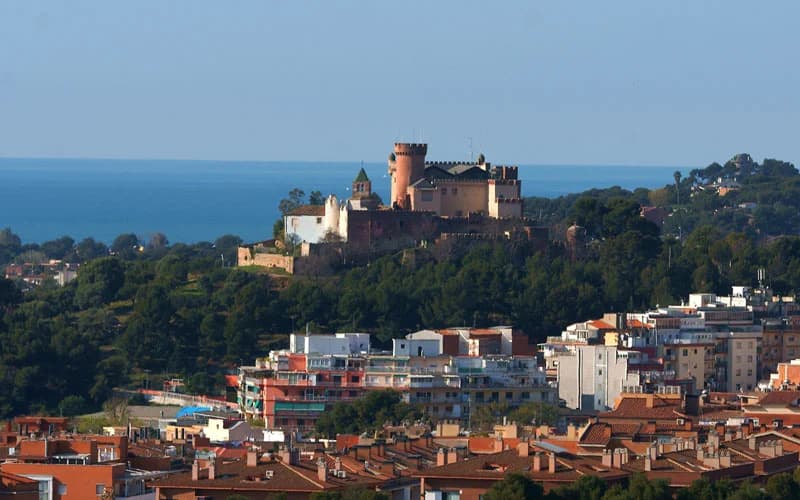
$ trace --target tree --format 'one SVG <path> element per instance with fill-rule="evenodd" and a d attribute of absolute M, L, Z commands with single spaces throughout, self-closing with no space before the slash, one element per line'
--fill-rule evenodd
<path fill-rule="evenodd" d="M 294 188 L 289 193 L 287 198 L 280 200 L 278 208 L 282 215 L 285 216 L 303 204 L 305 196 L 305 192 L 298 188 Z"/>
<path fill-rule="evenodd" d="M 116 254 L 125 259 L 131 259 L 138 253 L 139 245 L 140 245 L 138 237 L 132 233 L 125 233 L 127 234 L 122 234 L 116 237 L 112 243 L 111 250 Z"/>
<path fill-rule="evenodd" d="M 82 240 L 77 245 L 75 249 L 76 257 L 79 262 L 83 262 L 107 255 L 108 253 L 108 249 L 104 243 L 95 241 L 93 238 L 89 237 Z"/>
<path fill-rule="evenodd" d="M 12 232 L 10 228 L 6 227 L 0 231 L 0 264 L 4 264 L 10 262 L 19 252 L 21 248 L 21 240 L 19 236 Z"/>
<path fill-rule="evenodd" d="M 673 174 L 674 182 L 675 180 L 676 196 L 676 204 L 680 206 L 680 183 L 682 175 L 681 172 L 676 170 Z"/>
<path fill-rule="evenodd" d="M 167 237 L 164 233 L 156 232 L 150 238 L 146 247 L 150 250 L 157 250 L 162 249 L 168 246 L 169 242 Z"/>
<path fill-rule="evenodd" d="M 125 280 L 125 270 L 117 257 L 105 257 L 107 258 L 96 259 L 82 266 L 77 278 L 77 288 L 75 294 L 75 305 L 80 308 L 98 307 L 111 301 L 123 285 Z"/>
<path fill-rule="evenodd" d="M 45 242 L 41 246 L 41 251 L 44 252 L 47 257 L 51 259 L 63 259 L 72 253 L 75 241 L 71 237 L 63 236 L 57 239 Z"/>
<path fill-rule="evenodd" d="M 526 500 L 542 498 L 545 495 L 542 486 L 534 482 L 529 476 L 519 473 L 507 474 L 504 479 L 495 483 L 486 492 L 483 496 L 483 500 Z"/>
<path fill-rule="evenodd" d="M 510 419 L 522 425 L 528 425 L 535 422 L 536 425 L 555 425 L 558 419 L 558 408 L 549 404 L 541 402 L 530 402 L 524 404 L 517 408 L 511 411 L 509 415 Z"/>
<path fill-rule="evenodd" d="M 325 205 L 325 198 L 319 190 L 314 190 L 309 195 L 309 205 Z"/>
<path fill-rule="evenodd" d="M 780 473 L 770 477 L 766 485 L 766 493 L 773 499 L 781 499 L 796 498 L 800 497 L 800 485 L 794 481 L 794 479 L 791 474 L 785 473 Z"/>

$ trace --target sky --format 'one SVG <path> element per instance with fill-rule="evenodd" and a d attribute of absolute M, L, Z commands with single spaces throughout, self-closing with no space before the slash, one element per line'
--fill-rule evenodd
<path fill-rule="evenodd" d="M 266 1 L 72 0 L 68 1 L 0 0 L 0 157 L 57 157 L 344 161 L 383 161 L 396 141 L 428 141 L 430 160 L 457 160 L 482 151 L 494 163 L 540 164 L 705 165 L 743 152 L 800 163 L 800 141 L 796 140 L 800 112 L 797 20 L 800 16 L 798 1 L 516 1 Z"/>

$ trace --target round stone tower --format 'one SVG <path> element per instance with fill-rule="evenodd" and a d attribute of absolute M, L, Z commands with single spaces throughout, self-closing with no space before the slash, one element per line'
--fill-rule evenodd
<path fill-rule="evenodd" d="M 394 143 L 394 153 L 389 157 L 389 172 L 392 178 L 391 183 L 391 206 L 410 210 L 411 204 L 408 195 L 408 186 L 420 179 L 424 176 L 425 164 L 425 158 L 427 151 L 427 144 L 411 143 Z"/>
<path fill-rule="evenodd" d="M 326 199 L 325 205 L 324 226 L 325 233 L 331 232 L 335 234 L 339 234 L 339 204 L 336 196 L 332 194 Z"/>

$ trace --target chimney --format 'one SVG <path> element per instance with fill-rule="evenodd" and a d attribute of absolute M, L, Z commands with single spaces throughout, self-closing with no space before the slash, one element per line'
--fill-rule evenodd
<path fill-rule="evenodd" d="M 776 439 L 774 443 L 775 449 L 775 456 L 783 456 L 783 444 L 781 439 Z"/>
<path fill-rule="evenodd" d="M 537 451 L 534 453 L 533 460 L 533 466 L 532 470 L 535 472 L 540 472 L 542 469 L 542 463 L 541 465 L 542 457 L 542 453 Z"/>
<path fill-rule="evenodd" d="M 556 457 L 555 453 L 551 452 L 549 454 L 549 473 L 554 474 L 556 471 Z"/>
<path fill-rule="evenodd" d="M 448 449 L 447 454 L 447 463 L 449 464 L 457 462 L 458 460 L 457 452 L 455 448 L 452 447 Z"/>
<path fill-rule="evenodd" d="M 256 467 L 258 463 L 258 456 L 256 451 L 255 450 L 251 450 L 247 452 L 246 463 L 247 467 Z"/>
<path fill-rule="evenodd" d="M 199 472 L 200 468 L 199 463 L 196 459 L 192 465 L 192 470 L 191 468 L 192 476 L 192 480 L 195 481 L 199 480 Z"/>
<path fill-rule="evenodd" d="M 748 439 L 748 446 L 750 450 L 757 451 L 757 441 L 755 436 L 751 435 L 750 435 Z"/>
<path fill-rule="evenodd" d="M 627 448 L 623 448 L 621 451 L 622 465 L 626 465 L 629 461 L 629 451 Z"/>
<path fill-rule="evenodd" d="M 613 464 L 612 450 L 606 449 L 604 449 L 602 453 L 602 464 L 603 466 L 608 468 L 612 468 Z"/>
<path fill-rule="evenodd" d="M 651 458 L 649 454 L 647 454 L 646 456 L 645 454 L 644 465 L 644 472 L 648 472 L 652 471 L 652 462 Z"/>
<path fill-rule="evenodd" d="M 705 452 L 702 446 L 698 446 L 696 450 L 696 457 L 698 461 L 699 461 L 703 460 L 705 456 Z"/>
<path fill-rule="evenodd" d="M 215 478 L 215 460 L 212 459 L 209 463 L 208 470 L 208 479 L 210 480 L 214 480 Z"/>
<path fill-rule="evenodd" d="M 504 446 L 503 445 L 503 441 L 502 436 L 498 434 L 495 439 L 494 442 L 494 452 L 499 452 L 503 451 Z"/>
<path fill-rule="evenodd" d="M 720 467 L 723 468 L 731 467 L 731 456 L 729 451 L 725 450 L 720 450 L 719 455 L 719 459 Z"/>
<path fill-rule="evenodd" d="M 577 429 L 575 425 L 571 423 L 567 426 L 567 440 L 576 440 L 577 438 Z"/>
<path fill-rule="evenodd" d="M 734 436 L 734 433 L 731 431 L 726 431 L 724 435 L 724 440 L 725 442 L 729 442 L 733 440 Z"/>
<path fill-rule="evenodd" d="M 327 481 L 328 472 L 327 465 L 323 457 L 321 457 L 317 462 L 317 477 L 319 481 L 323 482 Z"/>
<path fill-rule="evenodd" d="M 703 464 L 707 467 L 714 469 L 719 469 L 721 462 L 719 453 L 707 453 L 703 459 Z"/>
<path fill-rule="evenodd" d="M 614 449 L 612 452 L 612 467 L 616 469 L 617 469 L 621 468 L 622 463 L 621 462 L 622 457 L 621 456 L 621 450 L 619 449 Z"/>
<path fill-rule="evenodd" d="M 441 466 L 446 465 L 446 457 L 445 452 L 443 448 L 439 448 L 437 454 L 437 466 Z"/>
<path fill-rule="evenodd" d="M 342 470 L 342 462 L 341 457 L 337 456 L 335 459 L 334 466 L 334 470 L 338 471 Z"/>
<path fill-rule="evenodd" d="M 658 450 L 656 444 L 652 444 L 648 447 L 647 452 L 647 456 L 649 456 L 651 460 L 656 460 L 658 457 Z"/>
<path fill-rule="evenodd" d="M 520 442 L 517 446 L 518 453 L 520 457 L 525 457 L 529 456 L 529 446 L 527 442 Z"/>
<path fill-rule="evenodd" d="M 714 450 L 718 449 L 719 447 L 719 434 L 713 429 L 708 432 L 708 436 L 707 441 L 709 445 L 710 446 L 714 448 Z"/>

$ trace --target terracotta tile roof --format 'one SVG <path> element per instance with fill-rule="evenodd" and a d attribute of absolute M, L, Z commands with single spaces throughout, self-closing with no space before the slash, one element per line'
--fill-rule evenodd
<path fill-rule="evenodd" d="M 603 423 L 592 423 L 582 434 L 580 438 L 580 445 L 606 445 L 611 440 L 612 434 L 612 428 L 609 424 Z"/>
<path fill-rule="evenodd" d="M 556 472 L 551 474 L 548 470 L 549 458 L 547 454 L 542 454 L 542 471 L 532 471 L 533 456 L 521 457 L 516 449 L 512 449 L 497 453 L 476 456 L 465 460 L 426 470 L 414 475 L 418 477 L 431 477 L 482 480 L 493 482 L 500 480 L 508 473 L 516 472 L 528 474 L 536 481 L 553 482 L 569 482 L 574 481 L 586 474 L 591 474 L 599 477 L 604 480 L 625 478 L 628 474 L 626 471 L 603 468 L 600 462 L 592 458 L 567 456 L 556 456 Z"/>
<path fill-rule="evenodd" d="M 612 434 L 614 437 L 621 436 L 634 436 L 639 433 L 642 425 L 639 423 L 613 423 L 609 425 L 611 426 Z"/>
<path fill-rule="evenodd" d="M 617 406 L 613 411 L 598 414 L 599 418 L 634 418 L 643 421 L 673 419 L 681 415 L 681 401 L 678 399 L 664 399 L 660 398 L 656 395 L 648 395 L 653 397 L 653 407 L 648 407 L 647 398 L 643 397 L 623 397 Z"/>
<path fill-rule="evenodd" d="M 287 215 L 292 216 L 315 216 L 319 217 L 325 215 L 325 209 L 324 205 L 302 205 L 289 212 Z"/>
<path fill-rule="evenodd" d="M 481 454 L 484 453 L 492 453 L 497 451 L 495 448 L 496 438 L 492 437 L 470 437 L 468 443 L 468 448 L 471 453 Z M 520 441 L 519 439 L 505 438 L 507 439 L 502 439 L 502 449 L 515 448 Z"/>
<path fill-rule="evenodd" d="M 800 391 L 774 391 L 769 393 L 759 401 L 759 405 L 764 406 L 783 406 L 796 405 L 798 399 L 800 399 Z"/>
<path fill-rule="evenodd" d="M 616 328 L 615 326 L 608 323 L 602 320 L 593 320 L 588 322 L 588 324 L 598 329 L 612 329 Z"/>
<path fill-rule="evenodd" d="M 358 485 L 365 486 L 378 484 L 380 479 L 357 474 L 350 470 L 346 479 L 340 479 L 330 475 L 324 483 L 317 478 L 316 462 L 302 461 L 297 465 L 287 465 L 278 461 L 264 463 L 260 462 L 256 467 L 247 467 L 244 460 L 218 461 L 216 467 L 216 479 L 212 480 L 206 479 L 192 480 L 191 472 L 184 472 L 153 481 L 152 485 L 164 488 L 187 488 L 207 490 L 218 489 L 229 491 L 296 492 L 311 492 L 345 488 Z M 272 471 L 271 478 L 266 480 L 266 471 Z"/>
<path fill-rule="evenodd" d="M 650 326 L 638 320 L 634 319 L 629 319 L 626 323 L 628 327 L 633 328 L 650 328 Z"/>

